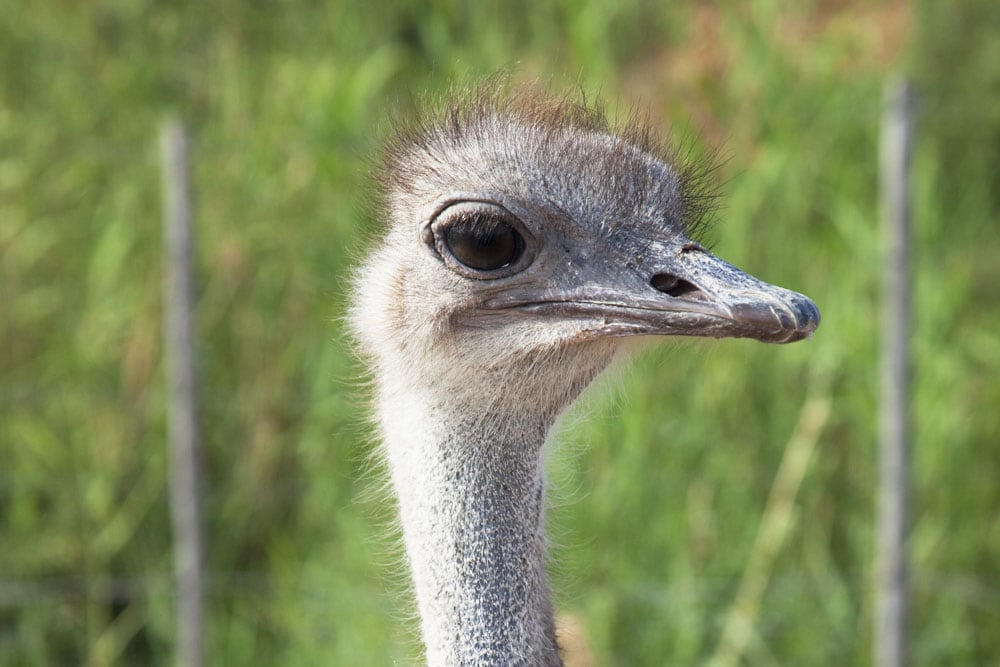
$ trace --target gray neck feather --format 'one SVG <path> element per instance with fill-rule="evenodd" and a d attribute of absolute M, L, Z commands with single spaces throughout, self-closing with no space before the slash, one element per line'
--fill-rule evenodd
<path fill-rule="evenodd" d="M 549 432 L 559 414 L 606 363 L 605 359 L 547 396 L 547 401 L 524 400 L 524 393 L 533 394 L 537 387 L 530 387 L 531 372 L 497 386 L 520 387 L 515 410 L 501 397 L 468 396 L 475 379 L 450 387 L 439 377 L 407 381 L 398 376 L 379 377 L 378 409 L 392 481 L 398 497 L 406 549 L 412 572 L 429 665 L 560 665 L 545 567 L 544 480 L 541 455 Z"/>

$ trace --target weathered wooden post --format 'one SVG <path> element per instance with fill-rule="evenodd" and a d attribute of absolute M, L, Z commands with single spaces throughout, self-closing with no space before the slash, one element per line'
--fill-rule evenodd
<path fill-rule="evenodd" d="M 911 277 L 909 267 L 910 205 L 910 171 L 913 129 L 913 93 L 907 81 L 893 81 L 887 86 L 881 134 L 881 168 L 882 214 L 884 220 L 885 266 L 883 333 L 881 369 L 881 424 L 879 513 L 878 517 L 874 664 L 878 667 L 902 667 L 907 664 L 907 623 L 909 596 L 909 583 L 906 543 L 908 532 L 909 458 L 909 331 L 911 319 Z"/>
<path fill-rule="evenodd" d="M 170 454 L 170 502 L 175 546 L 174 563 L 177 592 L 177 663 L 183 667 L 202 667 L 202 606 L 203 552 L 200 511 L 199 464 L 199 442 L 197 404 L 198 385 L 195 364 L 193 321 L 194 291 L 193 260 L 193 237 L 191 215 L 191 192 L 186 134 L 180 122 L 167 119 L 161 129 L 160 140 L 163 186 L 165 256 L 164 311 L 166 369 L 168 387 L 168 431 Z"/>

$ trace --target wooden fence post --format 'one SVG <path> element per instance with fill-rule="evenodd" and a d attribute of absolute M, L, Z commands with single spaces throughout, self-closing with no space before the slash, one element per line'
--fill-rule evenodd
<path fill-rule="evenodd" d="M 186 133 L 178 120 L 166 120 L 161 127 L 160 140 L 163 186 L 165 255 L 164 312 L 166 368 L 168 387 L 168 431 L 170 454 L 170 503 L 174 541 L 174 564 L 177 592 L 177 644 L 176 661 L 183 667 L 202 667 L 202 613 L 203 555 L 200 509 L 199 466 L 200 462 L 197 405 L 198 385 L 195 364 L 193 320 L 194 283 L 193 268 L 193 237 L 191 215 L 191 191 Z"/>
<path fill-rule="evenodd" d="M 886 88 L 880 155 L 881 168 L 882 214 L 884 220 L 885 266 L 883 334 L 881 357 L 881 421 L 879 511 L 878 517 L 874 659 L 875 667 L 902 667 L 907 664 L 907 622 L 909 599 L 909 578 L 906 547 L 908 533 L 909 459 L 909 332 L 911 320 L 911 277 L 909 265 L 910 207 L 910 170 L 913 130 L 913 93 L 907 81 L 892 81 Z"/>

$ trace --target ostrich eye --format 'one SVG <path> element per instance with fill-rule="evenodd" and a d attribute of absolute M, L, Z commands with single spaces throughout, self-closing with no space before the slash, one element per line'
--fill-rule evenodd
<path fill-rule="evenodd" d="M 464 277 L 476 280 L 496 280 L 508 277 L 527 268 L 533 260 L 537 249 L 537 242 L 529 229 L 515 213 L 500 204 L 485 200 L 467 199 L 448 204 L 421 227 L 421 237 L 435 252 L 448 268 Z"/>
<path fill-rule="evenodd" d="M 464 266 L 477 271 L 494 271 L 511 266 L 521 258 L 525 251 L 525 240 L 512 224 L 499 215 L 486 212 L 470 212 L 451 223 L 443 230 L 442 239 L 443 245 L 452 256 Z"/>

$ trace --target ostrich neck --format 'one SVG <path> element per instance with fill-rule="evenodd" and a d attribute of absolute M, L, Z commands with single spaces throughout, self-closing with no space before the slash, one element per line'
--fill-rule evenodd
<path fill-rule="evenodd" d="M 511 410 L 482 406 L 483 400 L 462 402 L 441 386 L 405 386 L 397 381 L 391 389 L 382 382 L 380 408 L 388 461 L 399 502 L 405 544 L 413 576 L 429 665 L 560 665 L 545 568 L 545 539 L 543 523 L 544 479 L 540 456 L 550 429 L 562 407 Z"/>

